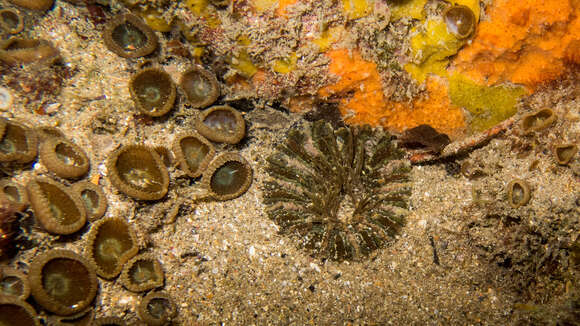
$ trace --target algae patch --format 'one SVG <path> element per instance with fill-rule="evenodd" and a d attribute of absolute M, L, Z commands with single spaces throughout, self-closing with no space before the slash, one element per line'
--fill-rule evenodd
<path fill-rule="evenodd" d="M 472 132 L 478 132 L 490 128 L 515 114 L 517 110 L 516 105 L 519 98 L 526 94 L 525 88 L 518 86 L 514 87 L 503 85 L 490 87 L 479 85 L 459 74 L 453 74 L 449 81 L 449 96 L 453 104 L 465 108 L 471 115 L 471 119 L 469 123 Z"/>

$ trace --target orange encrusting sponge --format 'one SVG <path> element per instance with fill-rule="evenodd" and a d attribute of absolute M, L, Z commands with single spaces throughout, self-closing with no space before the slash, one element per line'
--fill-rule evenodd
<path fill-rule="evenodd" d="M 341 99 L 339 107 L 348 124 L 360 124 L 381 125 L 392 131 L 399 132 L 423 124 L 428 124 L 439 131 L 456 137 L 465 131 L 465 118 L 460 108 L 451 104 L 447 92 L 448 87 L 441 78 L 434 76 L 427 77 L 426 83 L 428 94 L 425 98 L 417 99 L 410 103 L 394 102 L 387 102 L 384 97 L 381 80 L 375 63 L 363 60 L 359 53 L 353 50 L 340 49 L 328 51 L 326 55 L 330 58 L 329 72 L 340 78 L 337 82 L 320 89 L 318 95 L 323 98 L 335 96 Z"/>
<path fill-rule="evenodd" d="M 496 0 L 489 12 L 489 20 L 480 23 L 477 29 L 477 33 L 471 44 L 460 51 L 454 65 L 458 71 L 483 84 L 492 85 L 508 81 L 517 84 L 524 84 L 531 92 L 541 83 L 555 79 L 564 74 L 566 62 L 579 63 L 580 55 L 575 54 L 580 40 L 580 1 L 574 0 Z"/>

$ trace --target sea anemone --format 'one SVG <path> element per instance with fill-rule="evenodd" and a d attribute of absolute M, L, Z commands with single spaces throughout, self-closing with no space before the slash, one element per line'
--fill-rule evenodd
<path fill-rule="evenodd" d="M 338 261 L 358 259 L 385 245 L 393 239 L 403 225 L 410 192 L 409 176 L 410 166 L 403 158 L 403 152 L 397 148 L 390 135 L 379 129 L 372 129 L 368 126 L 333 129 L 330 124 L 319 120 L 308 126 L 306 133 L 296 127 L 291 129 L 285 142 L 278 147 L 278 151 L 267 159 L 267 171 L 273 179 L 264 183 L 264 202 L 268 207 L 269 217 L 279 225 L 281 233 L 294 235 L 300 238 L 300 245 L 320 257 Z"/>

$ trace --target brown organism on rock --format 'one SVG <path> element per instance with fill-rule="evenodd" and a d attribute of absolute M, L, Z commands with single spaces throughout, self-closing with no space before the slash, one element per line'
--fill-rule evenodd
<path fill-rule="evenodd" d="M 17 221 L 14 210 L 8 202 L 0 201 L 0 260 L 10 256 L 14 253 L 15 245 L 14 240 L 16 235 L 17 227 L 16 223 Z"/>
<path fill-rule="evenodd" d="M 515 179 L 510 182 L 507 187 L 508 194 L 508 202 L 512 208 L 518 208 L 527 204 L 531 198 L 531 194 L 530 187 L 526 181 L 519 179 Z"/>
<path fill-rule="evenodd" d="M 23 186 L 11 179 L 4 179 L 0 181 L 0 202 L 5 202 L 9 203 L 13 210 L 17 212 L 22 212 L 28 208 L 29 204 L 28 194 L 26 190 Z"/>
<path fill-rule="evenodd" d="M 82 311 L 91 304 L 96 295 L 98 282 L 94 267 L 86 258 L 70 250 L 56 249 L 52 249 L 35 257 L 30 265 L 29 274 L 29 278 L 32 294 L 35 300 L 44 308 L 56 314 L 65 316 L 74 314 Z"/>
<path fill-rule="evenodd" d="M 469 7 L 462 5 L 455 5 L 446 9 L 443 14 L 443 18 L 446 24 L 448 32 L 452 34 L 459 39 L 463 39 L 467 38 L 472 35 L 475 29 L 476 23 L 477 25 L 477 20 L 473 12 Z"/>
<path fill-rule="evenodd" d="M 198 65 L 196 65 L 183 73 L 179 85 L 180 87 L 185 94 L 190 104 L 194 108 L 204 108 L 214 103 L 220 95 L 220 90 L 219 85 L 214 73 Z"/>
<path fill-rule="evenodd" d="M 214 147 L 206 138 L 195 132 L 191 132 L 189 133 L 181 134 L 174 140 L 173 148 L 177 161 L 180 165 L 181 169 L 190 177 L 195 178 L 201 175 L 207 167 L 215 155 L 215 151 Z"/>
<path fill-rule="evenodd" d="M 170 76 L 163 70 L 159 68 L 146 68 L 136 73 L 131 79 L 129 83 L 129 89 L 133 100 L 136 104 L 137 108 L 144 114 L 153 117 L 158 117 L 167 114 L 173 107 L 176 97 L 176 87 Z"/>
<path fill-rule="evenodd" d="M 65 134 L 58 128 L 57 127 L 45 126 L 40 126 L 42 127 L 35 128 L 35 131 L 38 136 L 39 142 L 41 143 L 52 138 L 66 138 Z"/>
<path fill-rule="evenodd" d="M 36 39 L 31 39 L 11 38 L 0 42 L 0 61 L 8 65 L 15 66 L 37 63 L 49 65 L 59 58 L 59 52 L 49 41 Z"/>
<path fill-rule="evenodd" d="M 123 218 L 106 218 L 98 221 L 92 226 L 89 232 L 86 249 L 89 258 L 96 267 L 97 274 L 106 279 L 112 279 L 119 275 L 125 263 L 138 253 L 137 239 L 134 231 L 128 223 Z"/>
<path fill-rule="evenodd" d="M 162 159 L 156 151 L 150 147 L 143 145 L 125 145 L 111 153 L 107 161 L 108 177 L 112 184 L 121 192 L 129 196 L 139 200 L 157 200 L 162 198 L 167 194 L 169 183 L 169 176 L 168 171 Z"/>
<path fill-rule="evenodd" d="M 163 286 L 164 280 L 164 274 L 160 261 L 152 254 L 142 254 L 133 258 L 126 264 L 120 277 L 121 282 L 125 288 L 133 292 L 142 292 Z"/>
<path fill-rule="evenodd" d="M 0 10 L 0 31 L 9 34 L 15 34 L 19 33 L 23 30 L 24 26 L 23 19 L 21 13 L 17 10 L 10 8 L 4 8 Z"/>
<path fill-rule="evenodd" d="M 532 113 L 525 115 L 522 119 L 521 127 L 524 134 L 530 134 L 534 132 L 542 130 L 550 126 L 556 121 L 557 117 L 555 113 L 552 109 L 548 108 L 544 108 Z"/>
<path fill-rule="evenodd" d="M 36 177 L 30 181 L 26 186 L 32 210 L 36 219 L 48 233 L 67 235 L 78 231 L 86 224 L 86 212 L 82 200 L 77 194 L 68 187 L 54 180 L 44 177 Z"/>
<path fill-rule="evenodd" d="M 240 155 L 236 153 L 228 152 L 230 153 L 224 153 L 215 158 L 203 174 L 201 182 L 203 188 L 207 190 L 212 198 L 222 201 L 229 200 L 240 196 L 247 191 L 251 184 L 253 179 L 253 172 L 251 167 L 247 161 Z"/>
<path fill-rule="evenodd" d="M 51 172 L 62 178 L 69 179 L 74 179 L 82 177 L 88 173 L 90 165 L 88 156 L 82 148 L 71 141 L 64 138 L 51 138 L 42 142 L 39 149 L 39 157 L 44 166 Z"/>
<path fill-rule="evenodd" d="M 28 9 L 41 11 L 45 11 L 49 9 L 53 6 L 54 2 L 54 0 L 9 0 L 11 3 L 20 7 Z"/>
<path fill-rule="evenodd" d="M 195 124 L 197 131 L 211 141 L 223 143 L 236 144 L 241 141 L 245 135 L 246 127 L 245 121 L 241 113 L 232 107 L 225 105 L 218 106 L 214 106 L 200 113 L 197 118 Z"/>
<path fill-rule="evenodd" d="M 3 325 L 34 326 L 40 326 L 40 322 L 34 309 L 34 308 L 24 301 L 16 297 L 4 296 L 0 296 L 0 324 Z"/>
<path fill-rule="evenodd" d="M 136 58 L 148 55 L 155 51 L 158 45 L 158 39 L 152 29 L 144 23 L 142 19 L 135 15 L 131 14 L 120 14 L 109 21 L 105 27 L 103 34 L 103 39 L 105 44 L 109 50 L 124 58 Z"/>
<path fill-rule="evenodd" d="M 177 314 L 177 308 L 172 298 L 168 294 L 161 292 L 151 292 L 143 298 L 137 309 L 137 313 L 141 320 L 150 326 L 160 326 L 170 324 Z"/>
<path fill-rule="evenodd" d="M 38 138 L 34 131 L 25 125 L 9 119 L 0 118 L 0 162 L 28 163 L 32 161 L 36 158 L 38 150 Z"/>
<path fill-rule="evenodd" d="M 554 147 L 554 156 L 556 160 L 557 163 L 561 165 L 567 165 L 574 157 L 578 151 L 578 148 L 576 144 L 559 144 Z"/>
<path fill-rule="evenodd" d="M 19 270 L 5 266 L 0 268 L 0 296 L 11 296 L 16 297 L 22 300 L 26 300 L 30 294 L 30 288 L 27 275 L 23 272 Z"/>
<path fill-rule="evenodd" d="M 85 209 L 87 213 L 87 217 L 90 221 L 94 221 L 100 218 L 105 214 L 108 205 L 106 196 L 103 190 L 100 186 L 88 181 L 80 181 L 72 185 L 72 190 L 76 192 L 80 197 L 84 204 Z"/>

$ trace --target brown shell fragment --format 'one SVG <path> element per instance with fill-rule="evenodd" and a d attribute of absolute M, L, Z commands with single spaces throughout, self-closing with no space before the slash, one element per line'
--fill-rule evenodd
<path fill-rule="evenodd" d="M 9 40 L 0 41 L 0 61 L 13 66 L 35 63 L 43 63 L 50 64 L 58 58 L 59 52 L 51 43 L 45 40 L 31 39 L 10 38 Z"/>
<path fill-rule="evenodd" d="M 510 182 L 507 187 L 508 193 L 508 202 L 512 208 L 518 208 L 527 204 L 531 197 L 530 188 L 527 182 L 523 180 L 519 179 L 515 179 Z"/>
<path fill-rule="evenodd" d="M 157 200 L 163 198 L 168 191 L 169 181 L 168 171 L 162 159 L 154 149 L 144 145 L 126 145 L 121 147 L 112 153 L 107 161 L 108 177 L 112 184 L 121 192 L 131 197 L 141 200 Z"/>
<path fill-rule="evenodd" d="M 36 158 L 38 149 L 38 138 L 35 132 L 28 127 L 18 122 L 12 120 L 0 118 L 0 162 L 7 162 L 28 163 Z"/>
<path fill-rule="evenodd" d="M 70 250 L 52 249 L 34 258 L 30 266 L 29 278 L 33 297 L 36 301 L 46 309 L 56 314 L 65 316 L 74 314 L 82 311 L 91 304 L 96 295 L 98 283 L 94 268 L 86 258 Z"/>
<path fill-rule="evenodd" d="M 177 308 L 172 298 L 164 292 L 151 292 L 143 298 L 137 309 L 137 313 L 142 321 L 151 326 L 162 326 L 170 323 L 177 314 Z"/>
<path fill-rule="evenodd" d="M 17 297 L 22 300 L 26 300 L 30 294 L 30 288 L 27 275 L 19 270 L 7 267 L 2 267 L 0 270 L 0 296 L 10 296 Z"/>
<path fill-rule="evenodd" d="M 224 105 L 222 106 L 214 106 L 202 112 L 201 113 L 195 123 L 196 130 L 208 139 L 217 142 L 223 142 L 231 144 L 237 144 L 245 135 L 245 120 L 240 112 L 229 106 Z"/>
<path fill-rule="evenodd" d="M 106 279 L 111 279 L 116 277 L 121 271 L 125 263 L 138 253 L 138 249 L 136 236 L 134 231 L 124 219 L 120 218 L 106 218 L 98 221 L 92 226 L 88 236 L 87 250 L 89 258 L 94 264 L 98 275 Z"/>
<path fill-rule="evenodd" d="M 174 104 L 176 96 L 176 87 L 171 78 L 164 70 L 157 68 L 147 68 L 140 71 L 132 77 L 129 83 L 129 88 L 132 98 L 141 112 L 146 115 L 154 117 L 158 117 L 164 115 L 170 111 Z"/>
<path fill-rule="evenodd" d="M 24 301 L 16 297 L 4 296 L 0 296 L 0 325 L 36 326 L 40 326 L 40 322 L 34 309 L 34 308 Z"/>
<path fill-rule="evenodd" d="M 163 286 L 164 279 L 164 275 L 162 267 L 159 261 L 151 254 L 142 254 L 135 257 L 126 264 L 120 277 L 121 283 L 129 290 L 133 292 L 142 292 Z"/>
<path fill-rule="evenodd" d="M 51 172 L 62 178 L 69 179 L 81 177 L 88 173 L 90 165 L 88 156 L 82 148 L 74 143 L 64 138 L 51 138 L 41 143 L 39 151 L 39 157 L 44 166 Z"/>
<path fill-rule="evenodd" d="M 554 156 L 559 165 L 567 165 L 574 157 L 578 151 L 578 148 L 576 144 L 559 144 L 554 147 Z"/>
<path fill-rule="evenodd" d="M 89 220 L 94 221 L 98 219 L 104 215 L 106 211 L 108 205 L 106 196 L 101 187 L 91 182 L 87 181 L 81 181 L 72 185 L 72 189 L 79 195 L 83 202 Z"/>
<path fill-rule="evenodd" d="M 21 185 L 10 179 L 4 179 L 0 181 L 0 202 L 4 201 L 8 202 L 15 211 L 24 211 L 29 205 L 29 201 L 27 192 L 25 188 Z"/>
<path fill-rule="evenodd" d="M 81 198 L 73 191 L 68 187 L 51 179 L 43 177 L 38 177 L 28 182 L 27 189 L 30 203 L 36 219 L 43 227 L 46 231 L 56 234 L 71 234 L 81 229 L 86 222 L 86 213 Z"/>
<path fill-rule="evenodd" d="M 553 110 L 549 108 L 544 108 L 532 113 L 525 115 L 522 119 L 522 129 L 525 134 L 528 134 L 545 129 L 551 125 L 556 121 L 557 117 Z"/>
<path fill-rule="evenodd" d="M 218 200 L 229 200 L 240 196 L 247 191 L 253 180 L 253 172 L 248 162 L 240 155 L 236 153 L 224 153 L 214 159 L 203 175 L 201 182 L 202 186 L 209 191 L 212 197 Z"/>
<path fill-rule="evenodd" d="M 176 158 L 179 163 L 182 170 L 189 176 L 193 178 L 200 176 L 209 164 L 215 155 L 215 150 L 213 145 L 209 141 L 199 134 L 195 132 L 187 133 L 181 135 L 174 141 L 173 148 Z"/>
<path fill-rule="evenodd" d="M 131 14 L 122 14 L 113 18 L 106 26 L 103 33 L 103 39 L 105 44 L 109 50 L 124 58 L 138 58 L 152 53 L 158 47 L 158 39 L 152 29 L 144 23 L 142 19 L 135 15 Z"/>
<path fill-rule="evenodd" d="M 185 94 L 189 102 L 193 108 L 204 108 L 214 103 L 220 95 L 220 90 L 218 82 L 214 74 L 201 66 L 197 65 L 183 73 L 179 85 Z"/>

